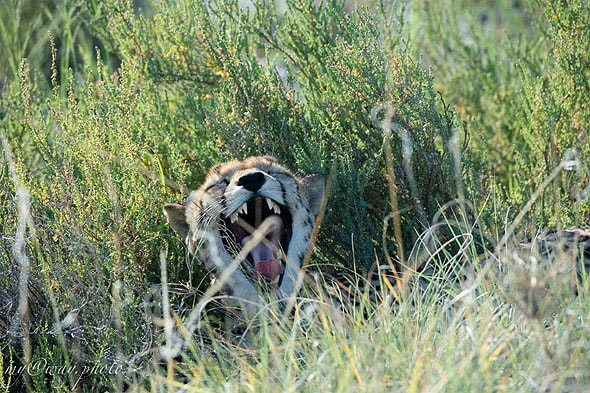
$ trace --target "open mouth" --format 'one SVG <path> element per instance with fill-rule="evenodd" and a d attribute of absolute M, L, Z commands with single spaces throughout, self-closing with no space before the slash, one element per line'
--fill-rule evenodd
<path fill-rule="evenodd" d="M 247 259 L 258 274 L 271 282 L 276 280 L 284 271 L 284 260 L 292 234 L 292 218 L 287 208 L 271 199 L 264 197 L 253 197 L 242 205 L 223 220 L 231 235 L 223 237 L 225 249 L 234 256 L 246 246 L 249 250 Z M 265 227 L 263 240 L 255 243 L 253 239 L 254 230 Z"/>

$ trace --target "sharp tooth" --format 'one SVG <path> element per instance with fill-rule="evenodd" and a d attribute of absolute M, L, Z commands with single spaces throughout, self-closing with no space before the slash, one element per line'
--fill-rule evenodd
<path fill-rule="evenodd" d="M 235 212 L 234 213 L 230 215 L 230 221 L 232 224 L 236 222 L 238 219 L 238 213 L 237 211 Z"/>
<path fill-rule="evenodd" d="M 275 213 L 280 214 L 281 212 L 280 206 L 276 203 L 273 203 L 273 211 L 274 209 Z"/>
<path fill-rule="evenodd" d="M 279 205 L 271 199 L 269 198 L 265 198 L 269 209 L 270 210 L 278 214 L 280 214 L 281 210 Z"/>
<path fill-rule="evenodd" d="M 238 209 L 234 212 L 237 214 L 247 214 L 247 203 L 245 203 L 238 207 Z"/>

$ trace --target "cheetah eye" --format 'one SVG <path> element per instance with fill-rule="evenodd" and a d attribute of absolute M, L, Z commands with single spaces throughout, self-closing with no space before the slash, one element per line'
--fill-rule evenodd
<path fill-rule="evenodd" d="M 225 178 L 223 178 L 215 184 L 216 187 L 220 189 L 226 189 L 229 184 L 229 181 Z"/>
<path fill-rule="evenodd" d="M 206 188 L 206 191 L 208 191 L 212 189 L 213 188 L 225 188 L 228 186 L 229 182 L 227 179 L 223 178 L 218 181 L 210 185 Z"/>

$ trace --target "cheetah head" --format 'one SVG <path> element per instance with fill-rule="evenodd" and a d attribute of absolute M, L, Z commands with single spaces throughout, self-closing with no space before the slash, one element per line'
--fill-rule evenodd
<path fill-rule="evenodd" d="M 235 295 L 254 301 L 256 297 L 252 284 L 259 278 L 278 285 L 280 298 L 293 294 L 295 281 L 308 248 L 316 218 L 324 195 L 325 184 L 322 175 L 312 175 L 300 178 L 276 162 L 272 157 L 264 156 L 218 164 L 211 168 L 202 186 L 190 194 L 185 204 L 168 204 L 163 207 L 170 226 L 186 241 L 189 249 L 207 269 L 214 269 L 219 277 L 228 269 L 234 269 L 228 276 L 227 285 Z"/>

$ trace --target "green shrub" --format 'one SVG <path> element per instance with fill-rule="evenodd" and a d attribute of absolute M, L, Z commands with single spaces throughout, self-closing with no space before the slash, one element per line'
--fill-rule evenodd
<path fill-rule="evenodd" d="M 98 58 L 96 70 L 87 69 L 86 75 L 70 73 L 68 84 L 63 87 L 58 84 L 56 62 L 53 67 L 53 90 L 43 91 L 44 81 L 34 71 L 31 79 L 26 64 L 22 68 L 20 86 L 21 96 L 9 104 L 3 123 L 8 126 L 8 150 L 14 152 L 18 177 L 31 196 L 31 221 L 28 227 L 28 253 L 32 272 L 29 288 L 31 299 L 39 293 L 41 298 L 30 301 L 35 348 L 32 359 L 19 359 L 24 363 L 49 361 L 54 368 L 76 366 L 84 359 L 90 358 L 99 363 L 116 356 L 115 350 L 127 354 L 139 352 L 144 344 L 141 339 L 150 326 L 136 323 L 143 315 L 141 308 L 142 283 L 159 281 L 159 255 L 162 250 L 170 250 L 170 273 L 179 280 L 189 280 L 184 250 L 176 237 L 162 235 L 168 231 L 162 215 L 162 206 L 177 190 L 160 173 L 164 163 L 171 172 L 185 175 L 187 168 L 166 129 L 171 126 L 166 116 L 155 116 L 164 105 L 152 96 L 138 94 L 137 76 L 132 67 L 121 66 L 116 75 L 108 75 Z M 2 226 L 7 236 L 2 238 L 7 250 L 16 226 L 16 206 L 20 204 L 3 165 L 3 175 L 8 180 L 3 190 L 2 208 L 6 213 Z M 18 305 L 19 284 L 15 275 L 8 277 L 8 300 Z M 8 250 L 2 257 L 3 271 L 18 271 L 18 262 Z M 85 383 L 110 384 L 112 376 L 104 374 L 85 376 Z M 3 337 L 17 316 L 13 307 L 2 319 Z M 72 326 L 63 327 L 65 335 L 56 334 L 55 326 L 69 317 L 75 321 Z M 40 374 L 30 383 L 44 391 L 45 374 Z M 72 373 L 52 382 L 73 386 Z M 115 290 L 121 284 L 129 298 L 124 301 L 117 297 Z M 13 110 L 14 105 L 25 110 Z M 160 95 L 152 89 L 151 94 Z"/>
<path fill-rule="evenodd" d="M 146 78 L 155 82 L 175 104 L 174 112 L 184 131 L 180 144 L 197 143 L 200 164 L 193 168 L 199 175 L 206 166 L 220 160 L 258 154 L 270 154 L 304 173 L 319 172 L 326 174 L 335 166 L 335 181 L 331 191 L 326 221 L 320 241 L 320 252 L 326 262 L 350 265 L 353 247 L 358 265 L 367 267 L 374 263 L 376 254 L 383 258 L 381 242 L 384 218 L 399 206 L 390 207 L 383 145 L 390 142 L 404 228 L 404 246 L 409 250 L 416 235 L 414 228 L 424 228 L 440 205 L 455 197 L 455 169 L 449 144 L 453 132 L 459 125 L 457 117 L 437 96 L 430 77 L 405 49 L 387 47 L 389 42 L 400 41 L 400 31 L 382 31 L 381 26 L 394 11 L 375 15 L 366 10 L 345 13 L 343 1 L 332 1 L 323 6 L 304 1 L 287 2 L 281 15 L 273 2 L 256 2 L 249 12 L 243 12 L 234 1 L 214 1 L 206 3 L 166 4 L 151 17 L 135 17 L 130 6 L 113 1 L 104 6 L 111 14 L 107 28 L 120 50 L 121 58 L 134 63 Z M 393 111 L 389 121 L 396 125 L 391 142 L 385 137 L 381 121 L 388 107 Z M 173 180 L 195 187 L 187 178 Z"/>
<path fill-rule="evenodd" d="M 551 185 L 546 188 L 528 216 L 531 226 L 566 227 L 574 224 L 587 223 L 590 219 L 588 188 L 590 179 L 586 162 L 590 152 L 587 126 L 590 114 L 590 98 L 588 53 L 590 46 L 590 10 L 587 4 L 577 3 L 571 7 L 551 2 L 511 2 L 475 4 L 463 1 L 454 1 L 447 5 L 432 4 L 426 7 L 424 22 L 426 33 L 420 49 L 425 51 L 437 78 L 437 86 L 465 117 L 473 142 L 471 152 L 481 158 L 481 172 L 485 185 L 482 190 L 494 188 L 502 212 L 510 211 L 509 216 L 514 217 L 555 168 L 566 159 L 572 162 L 570 171 L 563 171 Z M 508 12 L 498 13 L 503 7 Z M 573 165 L 576 158 L 580 165 Z"/>
<path fill-rule="evenodd" d="M 405 49 L 392 54 L 389 44 L 399 39 L 397 30 L 384 42 L 380 22 L 389 15 L 362 10 L 346 13 L 343 2 L 334 1 L 321 6 L 302 1 L 290 2 L 282 15 L 272 3 L 258 3 L 248 14 L 231 1 L 158 4 L 149 14 L 139 15 L 129 2 L 110 1 L 80 5 L 78 22 L 94 21 L 90 29 L 122 64 L 116 70 L 103 64 L 101 54 L 75 71 L 68 69 L 68 51 L 60 52 L 49 35 L 50 71 L 31 69 L 26 61 L 4 91 L 2 119 L 9 140 L 6 152 L 13 151 L 19 179 L 31 195 L 31 220 L 28 252 L 35 284 L 46 301 L 44 332 L 72 314 L 79 325 L 97 332 L 37 340 L 40 354 L 51 354 L 54 364 L 68 366 L 90 347 L 97 358 L 137 352 L 143 327 L 129 322 L 141 316 L 136 306 L 124 307 L 115 291 L 121 283 L 133 290 L 139 283 L 158 281 L 160 251 L 167 252 L 169 276 L 174 280 L 200 280 L 193 258 L 186 258 L 180 242 L 165 224 L 160 207 L 166 202 L 184 199 L 189 188 L 197 187 L 208 167 L 221 160 L 256 154 L 272 154 L 303 173 L 336 171 L 326 221 L 320 241 L 319 263 L 369 266 L 384 256 L 383 238 L 390 252 L 396 249 L 391 230 L 382 237 L 383 221 L 390 212 L 401 210 L 404 246 L 409 249 L 418 229 L 425 227 L 439 205 L 454 197 L 455 171 L 449 143 L 457 118 L 432 89 L 432 79 Z M 2 207 L 8 218 L 3 223 L 6 233 L 16 232 L 14 189 L 6 185 Z M 398 179 L 399 206 L 389 206 L 384 144 L 393 155 L 389 172 Z M 3 266 L 14 266 L 15 261 L 9 252 L 2 259 Z M 18 288 L 15 282 L 9 294 L 15 302 Z M 42 379 L 30 382 L 40 388 Z M 48 90 L 44 73 L 50 74 Z"/>
<path fill-rule="evenodd" d="M 27 58 L 29 63 L 36 69 L 44 75 L 49 83 L 50 78 L 51 64 L 51 54 L 48 48 L 51 42 L 48 33 L 52 31 L 59 55 L 58 63 L 60 82 L 65 85 L 68 77 L 67 70 L 71 68 L 81 70 L 90 65 L 95 66 L 94 62 L 96 58 L 96 47 L 107 53 L 108 43 L 100 40 L 92 34 L 92 28 L 93 18 L 101 18 L 97 11 L 99 2 L 92 0 L 83 2 L 68 0 L 44 0 L 40 1 L 22 0 L 8 0 L 0 3 L 0 42 L 3 48 L 3 55 L 0 59 L 0 89 L 8 81 L 18 77 L 21 62 L 23 58 Z M 104 61 L 116 63 L 116 59 L 106 55 Z"/>

